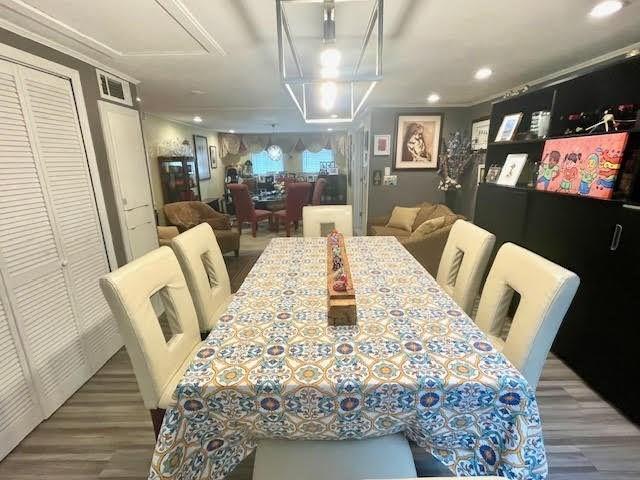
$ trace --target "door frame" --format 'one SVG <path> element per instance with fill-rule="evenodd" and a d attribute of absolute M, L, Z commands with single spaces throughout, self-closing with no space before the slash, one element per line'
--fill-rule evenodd
<path fill-rule="evenodd" d="M 75 102 L 82 137 L 86 155 L 92 187 L 101 228 L 109 266 L 112 271 L 118 267 L 113 241 L 96 158 L 79 72 L 75 70 L 13 47 L 0 43 L 0 57 L 8 61 L 64 78 L 70 80 Z"/>

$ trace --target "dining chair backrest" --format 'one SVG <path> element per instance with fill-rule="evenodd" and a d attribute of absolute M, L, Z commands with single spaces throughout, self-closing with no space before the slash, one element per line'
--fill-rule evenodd
<path fill-rule="evenodd" d="M 441 258 L 436 278 L 438 283 L 456 302 L 470 316 L 495 243 L 495 235 L 469 222 L 462 220 L 457 220 L 451 229 Z"/>
<path fill-rule="evenodd" d="M 192 350 L 199 344 L 200 338 L 196 313 L 183 275 L 178 262 L 171 248 L 167 247 L 160 247 L 108 274 L 100 279 L 100 285 L 109 306 L 117 322 L 133 367 L 145 406 L 150 409 L 157 408 L 164 389 Z M 165 307 L 165 314 L 173 335 L 167 342 L 151 302 L 151 296 L 158 292 Z"/>
<path fill-rule="evenodd" d="M 320 237 L 327 236 L 334 228 L 346 237 L 353 236 L 352 205 L 323 205 L 319 206 L 305 206 L 303 209 L 303 237 Z"/>
<path fill-rule="evenodd" d="M 218 244 L 213 230 L 209 224 L 203 223 L 177 236 L 172 239 L 172 247 L 180 264 L 195 306 L 201 333 L 210 331 L 217 321 L 215 316 L 219 306 L 225 303 L 231 295 L 230 281 L 222 253 Z"/>
<path fill-rule="evenodd" d="M 297 221 L 302 219 L 302 209 L 308 202 L 312 187 L 311 183 L 305 182 L 287 183 L 286 190 L 286 216 L 289 221 Z"/>
<path fill-rule="evenodd" d="M 325 189 L 328 181 L 324 178 L 318 178 L 315 183 L 312 197 L 311 204 L 315 206 L 320 205 L 323 193 Z"/>
<path fill-rule="evenodd" d="M 476 317 L 477 326 L 486 333 L 502 348 L 502 352 L 524 376 L 531 386 L 535 389 L 552 343 L 581 281 L 576 274 L 546 259 L 512 243 L 506 243 L 499 250 L 485 283 Z M 514 291 L 521 296 L 507 337 L 504 344 L 500 339 Z"/>
<path fill-rule="evenodd" d="M 255 209 L 246 184 L 228 184 L 227 187 L 231 193 L 234 205 L 235 205 L 235 212 L 238 220 L 252 220 L 255 216 Z"/>

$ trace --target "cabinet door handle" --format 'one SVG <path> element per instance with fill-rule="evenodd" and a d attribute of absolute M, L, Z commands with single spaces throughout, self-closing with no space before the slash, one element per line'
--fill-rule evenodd
<path fill-rule="evenodd" d="M 619 245 L 621 236 L 622 234 L 623 228 L 621 224 L 616 224 L 612 238 L 610 246 L 610 250 L 612 251 L 616 251 Z"/>

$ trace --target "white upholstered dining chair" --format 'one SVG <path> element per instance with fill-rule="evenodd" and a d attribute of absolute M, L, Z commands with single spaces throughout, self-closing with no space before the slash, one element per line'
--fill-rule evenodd
<path fill-rule="evenodd" d="M 456 220 L 450 232 L 440 262 L 436 278 L 438 283 L 468 315 L 472 316 L 472 312 L 495 242 L 495 235 L 469 222 L 462 220 Z"/>
<path fill-rule="evenodd" d="M 320 205 L 318 206 L 305 206 L 303 209 L 303 237 L 322 237 L 328 235 L 334 228 L 346 237 L 353 237 L 352 205 Z"/>
<path fill-rule="evenodd" d="M 212 228 L 209 224 L 203 223 L 173 238 L 171 245 L 177 257 L 183 272 L 196 309 L 200 331 L 204 333 L 210 331 L 227 308 L 232 298 L 229 276 L 226 267 L 223 256 Z"/>
<path fill-rule="evenodd" d="M 398 479 L 413 478 L 417 475 L 410 447 L 403 434 L 397 434 L 382 437 L 360 440 L 324 441 L 302 440 L 260 440 L 256 452 L 253 474 L 253 480 L 319 480 Z"/>
<path fill-rule="evenodd" d="M 535 390 L 553 340 L 579 286 L 580 280 L 576 274 L 542 257 L 512 243 L 506 243 L 499 250 L 485 283 L 476 317 L 476 323 L 480 329 L 490 336 L 493 342 L 523 375 Z M 520 300 L 505 342 L 500 338 L 514 291 L 520 295 Z"/>
<path fill-rule="evenodd" d="M 201 344 L 196 313 L 183 275 L 177 260 L 171 248 L 164 246 L 150 252 L 100 279 L 100 286 L 119 327 L 146 407 L 150 410 L 156 438 L 160 429 L 166 408 L 172 405 L 174 390 Z M 151 302 L 151 296 L 158 292 L 164 305 L 168 323 L 174 335 L 167 342 Z"/>

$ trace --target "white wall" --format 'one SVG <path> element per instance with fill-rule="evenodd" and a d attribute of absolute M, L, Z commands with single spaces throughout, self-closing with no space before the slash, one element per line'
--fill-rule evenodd
<path fill-rule="evenodd" d="M 206 136 L 209 146 L 216 146 L 219 153 L 218 132 L 202 129 L 189 125 L 168 120 L 148 114 L 144 114 L 142 122 L 144 140 L 150 165 L 152 190 L 155 208 L 159 213 L 159 222 L 164 225 L 164 219 L 162 208 L 164 204 L 158 159 L 159 146 L 165 141 L 177 138 L 181 140 L 186 139 L 192 144 L 194 134 Z M 219 157 L 217 168 L 211 170 L 211 178 L 200 182 L 201 196 L 204 201 L 222 196 L 224 189 L 224 169 Z"/>

